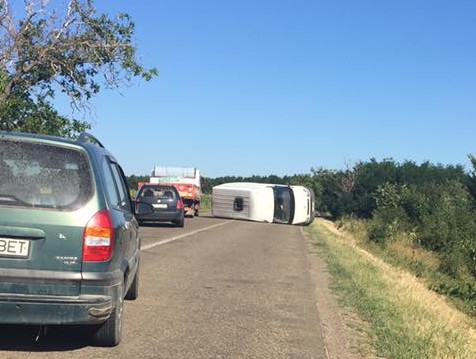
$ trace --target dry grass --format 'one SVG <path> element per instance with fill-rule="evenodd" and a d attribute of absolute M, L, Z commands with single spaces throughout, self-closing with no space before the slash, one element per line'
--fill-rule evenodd
<path fill-rule="evenodd" d="M 392 266 L 361 248 L 353 237 L 340 231 L 329 221 L 317 220 L 311 231 L 320 243 L 327 248 L 327 256 L 331 266 L 337 269 L 332 272 L 341 291 L 339 296 L 360 296 L 356 299 L 348 298 L 345 301 L 347 305 L 354 305 L 364 318 L 372 323 L 375 337 L 375 346 L 378 354 L 391 358 L 459 358 L 463 359 L 476 358 L 476 335 L 475 324 L 473 320 L 453 307 L 441 296 L 427 289 L 425 285 L 410 273 Z M 416 255 L 406 247 L 396 245 L 395 249 L 401 251 L 402 255 Z M 427 252 L 418 255 L 427 256 Z"/>
<path fill-rule="evenodd" d="M 430 270 L 436 271 L 439 268 L 440 262 L 439 258 L 437 257 L 435 253 L 413 245 L 407 242 L 397 240 L 389 243 L 387 247 L 387 251 L 391 253 L 395 258 L 399 258 L 403 260 L 403 262 L 409 263 L 416 262 L 421 263 Z"/>

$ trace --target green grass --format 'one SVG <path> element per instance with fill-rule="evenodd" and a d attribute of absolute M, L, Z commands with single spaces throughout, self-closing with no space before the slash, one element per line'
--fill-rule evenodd
<path fill-rule="evenodd" d="M 200 203 L 200 207 L 201 207 L 200 211 L 204 213 L 208 213 L 211 212 L 211 194 L 202 194 Z"/>
<path fill-rule="evenodd" d="M 405 271 L 390 265 L 370 254 L 358 246 L 358 242 L 352 237 L 340 234 L 331 229 L 328 222 L 316 221 L 308 230 L 313 239 L 315 245 L 328 262 L 329 270 L 333 278 L 333 288 L 341 304 L 359 315 L 362 320 L 367 323 L 370 331 L 368 336 L 377 356 L 388 358 L 429 358 L 433 359 L 446 358 L 465 359 L 476 358 L 476 335 L 474 323 L 470 318 L 454 309 L 440 296 L 430 291 L 412 275 Z"/>

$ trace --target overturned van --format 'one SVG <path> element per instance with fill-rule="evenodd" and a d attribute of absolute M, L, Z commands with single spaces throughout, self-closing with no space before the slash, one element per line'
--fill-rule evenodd
<path fill-rule="evenodd" d="M 270 184 L 243 182 L 224 183 L 212 188 L 212 212 L 213 216 L 218 217 L 275 223 L 308 225 L 314 220 L 315 204 L 314 194 L 312 190 L 303 186 L 290 186 L 274 184 Z"/>

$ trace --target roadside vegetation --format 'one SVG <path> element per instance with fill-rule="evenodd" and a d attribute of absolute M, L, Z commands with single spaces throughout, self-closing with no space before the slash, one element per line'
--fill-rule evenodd
<path fill-rule="evenodd" d="M 363 247 L 394 265 L 409 271 L 422 280 L 428 288 L 447 297 L 458 308 L 472 317 L 476 317 L 476 210 L 474 158 L 470 156 L 474 171 L 466 174 L 461 167 L 447 167 L 425 164 L 418 166 L 411 163 L 400 165 L 390 161 L 380 163 L 372 162 L 355 167 L 355 179 L 350 191 L 332 196 L 335 201 L 327 210 L 339 226 L 355 235 Z"/>
<path fill-rule="evenodd" d="M 374 350 L 372 356 L 391 358 L 425 358 L 432 359 L 447 358 L 464 359 L 476 357 L 476 335 L 474 319 L 458 310 L 448 303 L 444 297 L 428 289 L 426 283 L 405 270 L 390 264 L 360 247 L 359 240 L 347 233 L 337 230 L 333 223 L 319 218 L 308 230 L 319 253 L 326 258 L 333 280 L 333 289 L 343 306 L 358 314 L 365 324 L 356 330 L 364 330 Z M 371 356 L 365 348 L 366 357 Z"/>
<path fill-rule="evenodd" d="M 200 207 L 200 211 L 201 213 L 210 214 L 211 212 L 211 194 L 207 193 L 204 193 L 201 198 Z"/>

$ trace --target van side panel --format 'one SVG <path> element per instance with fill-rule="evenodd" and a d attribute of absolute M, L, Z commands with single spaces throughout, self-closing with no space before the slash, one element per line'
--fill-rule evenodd
<path fill-rule="evenodd" d="M 233 183 L 215 186 L 212 191 L 212 215 L 218 217 L 249 220 L 267 222 L 273 222 L 274 205 L 274 201 L 272 188 L 249 186 L 245 184 L 235 184 Z"/>
<path fill-rule="evenodd" d="M 212 212 L 213 216 L 237 219 L 249 219 L 250 215 L 250 195 L 249 191 L 243 190 L 220 188 L 214 187 L 212 194 Z"/>
<path fill-rule="evenodd" d="M 273 223 L 274 207 L 274 196 L 272 188 L 268 188 L 255 189 L 252 191 L 252 195 L 250 199 L 252 205 L 251 207 L 250 220 L 260 221 L 264 222 Z"/>

